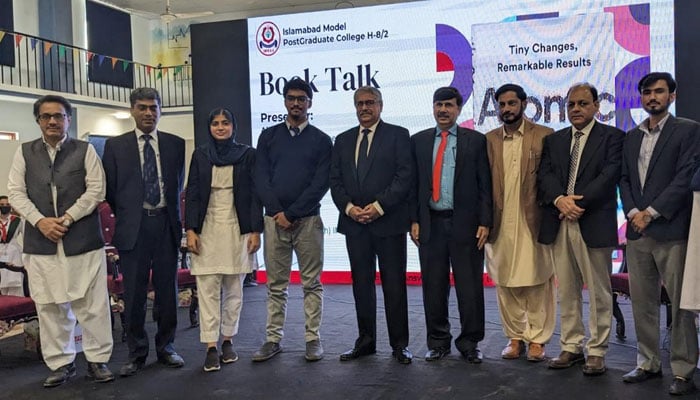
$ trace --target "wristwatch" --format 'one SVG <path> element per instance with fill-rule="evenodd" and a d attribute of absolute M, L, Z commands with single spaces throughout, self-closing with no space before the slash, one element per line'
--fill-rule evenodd
<path fill-rule="evenodd" d="M 67 228 L 69 228 L 72 224 L 72 220 L 69 218 L 64 218 L 61 224 L 63 226 Z"/>
<path fill-rule="evenodd" d="M 649 223 L 652 221 L 652 216 L 647 213 L 646 212 L 643 216 L 643 221 L 648 224 Z"/>

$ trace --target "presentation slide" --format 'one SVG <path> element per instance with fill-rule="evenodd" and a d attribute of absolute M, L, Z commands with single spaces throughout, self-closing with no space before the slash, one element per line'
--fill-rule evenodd
<path fill-rule="evenodd" d="M 332 137 L 358 124 L 352 98 L 354 90 L 363 85 L 371 85 L 382 90 L 384 104 L 382 119 L 408 128 L 411 133 L 435 126 L 432 110 L 432 93 L 440 86 L 454 86 L 463 94 L 465 102 L 458 124 L 484 132 L 500 125 L 493 93 L 501 84 L 512 82 L 522 85 L 530 96 L 526 116 L 533 121 L 558 129 L 568 126 L 564 104 L 567 89 L 573 83 L 587 81 L 599 88 L 601 107 L 598 120 L 628 130 L 645 118 L 636 87 L 639 77 L 653 70 L 674 72 L 673 0 L 659 0 L 640 3 L 618 0 L 602 0 L 594 2 L 567 1 L 505 0 L 499 2 L 438 0 L 248 19 L 248 35 L 253 145 L 263 129 L 284 121 L 286 112 L 281 94 L 285 81 L 298 76 L 308 81 L 314 92 L 309 118 L 311 123 Z M 349 271 L 344 237 L 336 232 L 338 213 L 328 194 L 322 202 L 321 215 L 325 225 L 325 271 Z M 408 272 L 420 271 L 416 247 L 409 242 Z M 625 219 L 619 216 L 620 227 Z"/>

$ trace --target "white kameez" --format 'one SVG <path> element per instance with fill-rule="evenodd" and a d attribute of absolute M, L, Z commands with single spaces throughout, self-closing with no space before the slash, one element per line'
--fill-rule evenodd
<path fill-rule="evenodd" d="M 249 234 L 241 234 L 236 210 L 234 206 L 233 183 L 233 166 L 225 166 L 221 167 L 213 166 L 210 198 L 200 237 L 200 247 L 199 255 L 192 254 L 192 275 L 217 274 L 245 274 L 252 272 L 253 262 L 253 255 L 247 253 L 247 243 Z"/>
<path fill-rule="evenodd" d="M 700 192 L 693 192 L 693 202 L 692 213 L 683 278 L 681 296 L 680 308 L 696 312 L 700 311 L 700 215 Z"/>
<path fill-rule="evenodd" d="M 107 290 L 106 261 L 103 247 L 70 257 L 65 255 L 62 240 L 58 241 L 56 255 L 23 254 L 23 261 L 28 273 L 30 293 L 37 306 L 44 362 L 52 371 L 74 361 L 76 351 L 73 341 L 74 326 L 78 320 L 83 328 L 83 351 L 88 362 L 105 363 L 109 360 L 113 347 L 110 309 Z M 66 212 L 75 222 L 91 214 L 105 196 L 105 174 L 93 145 L 88 145 L 84 162 L 86 174 L 85 179 L 86 190 Z M 26 165 L 21 146 L 15 154 L 9 176 L 8 185 L 10 202 L 28 223 L 34 227 L 41 218 L 56 216 L 57 193 L 55 185 L 50 186 L 55 215 L 43 215 L 29 198 L 26 186 Z M 52 162 L 66 137 L 54 148 L 43 142 Z"/>
<path fill-rule="evenodd" d="M 220 334 L 226 337 L 235 336 L 238 332 L 243 293 L 242 284 L 245 274 L 251 272 L 254 265 L 253 256 L 246 251 L 249 234 L 241 235 L 233 194 L 233 166 L 213 166 L 210 198 L 200 236 L 200 255 L 192 255 L 192 274 L 196 276 L 200 309 L 199 317 L 200 323 L 200 342 L 205 343 L 217 342 Z"/>
<path fill-rule="evenodd" d="M 10 265 L 19 267 L 23 266 L 22 255 L 22 246 L 20 242 L 23 234 L 23 228 L 24 222 L 21 220 L 9 243 L 0 243 L 0 261 Z M 8 270 L 9 269 L 0 269 L 0 294 L 5 295 L 24 296 L 23 281 L 24 277 L 23 273 Z M 11 219 L 8 219 L 7 224 L 9 226 Z"/>
<path fill-rule="evenodd" d="M 514 205 L 520 205 L 521 178 L 522 134 L 514 134 L 512 140 L 504 140 L 503 147 L 504 175 L 504 204 L 502 220 L 497 238 L 494 242 L 485 246 L 485 254 L 488 273 L 496 285 L 504 287 L 513 287 L 536 286 L 544 283 L 550 279 L 553 272 L 553 268 L 540 268 L 544 264 L 551 264 L 551 256 L 546 247 L 537 243 L 529 229 L 522 208 Z"/>

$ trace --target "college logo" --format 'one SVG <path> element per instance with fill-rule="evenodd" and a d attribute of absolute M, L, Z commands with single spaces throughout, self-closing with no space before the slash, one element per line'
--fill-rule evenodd
<path fill-rule="evenodd" d="M 256 44 L 260 53 L 265 56 L 272 56 L 277 52 L 280 46 L 281 34 L 277 26 L 272 22 L 266 21 L 259 26 L 256 35 Z"/>

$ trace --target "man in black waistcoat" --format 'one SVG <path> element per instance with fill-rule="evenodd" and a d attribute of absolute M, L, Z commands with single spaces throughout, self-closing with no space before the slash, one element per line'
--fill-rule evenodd
<path fill-rule="evenodd" d="M 23 260 L 28 272 L 30 293 L 36 304 L 40 327 L 40 337 L 44 361 L 52 371 L 44 382 L 44 387 L 54 387 L 62 384 L 76 374 L 75 360 L 76 350 L 74 341 L 76 321 L 82 326 L 83 351 L 88 362 L 88 378 L 96 382 L 107 382 L 115 379 L 107 366 L 113 347 L 107 286 L 104 246 L 96 208 L 105 196 L 104 173 L 94 148 L 88 143 L 70 138 L 67 134 L 72 112 L 71 104 L 64 97 L 49 95 L 36 100 L 33 110 L 35 118 L 42 132 L 42 138 L 23 144 L 16 152 L 10 173 L 8 185 L 10 201 L 17 212 L 26 220 L 23 248 Z"/>

